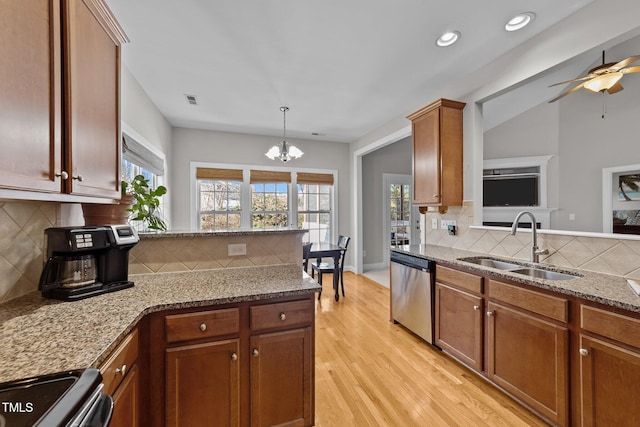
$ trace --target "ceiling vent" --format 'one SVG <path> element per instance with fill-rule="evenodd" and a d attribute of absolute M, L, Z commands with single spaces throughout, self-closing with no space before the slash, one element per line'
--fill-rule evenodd
<path fill-rule="evenodd" d="M 185 94 L 185 96 L 189 104 L 194 105 L 198 105 L 197 99 L 195 95 L 191 95 Z"/>

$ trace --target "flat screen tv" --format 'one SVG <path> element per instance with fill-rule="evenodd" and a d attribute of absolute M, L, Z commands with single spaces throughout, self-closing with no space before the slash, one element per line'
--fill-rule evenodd
<path fill-rule="evenodd" d="M 526 177 L 513 177 L 489 178 L 485 177 L 483 181 L 483 206 L 491 207 L 502 206 L 539 206 L 538 185 L 538 176 L 528 176 Z"/>

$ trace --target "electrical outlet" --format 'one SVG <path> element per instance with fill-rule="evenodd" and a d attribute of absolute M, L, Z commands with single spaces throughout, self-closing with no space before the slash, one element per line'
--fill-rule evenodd
<path fill-rule="evenodd" d="M 448 230 L 449 228 L 449 226 L 456 226 L 456 221 L 454 220 L 441 220 L 441 229 L 444 230 Z"/>
<path fill-rule="evenodd" d="M 432 218 L 432 229 L 438 229 L 438 219 L 436 218 Z"/>
<path fill-rule="evenodd" d="M 242 243 L 243 244 L 228 244 L 228 256 L 237 256 L 246 255 L 247 251 L 246 250 L 246 244 Z"/>

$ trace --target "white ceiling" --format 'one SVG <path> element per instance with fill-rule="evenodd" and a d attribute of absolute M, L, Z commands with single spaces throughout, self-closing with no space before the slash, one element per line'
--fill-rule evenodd
<path fill-rule="evenodd" d="M 282 134 L 282 104 L 290 107 L 287 117 L 288 137 L 350 142 L 393 119 L 408 114 L 432 101 L 429 94 L 436 85 L 453 84 L 586 5 L 593 0 L 494 0 L 487 2 L 475 0 L 439 1 L 427 0 L 244 0 L 106 0 L 131 41 L 122 50 L 123 62 L 172 126 L 277 136 Z M 537 16 L 533 24 L 518 32 L 509 33 L 504 30 L 504 23 L 517 12 L 534 11 Z M 456 29 L 462 33 L 461 41 L 449 48 L 435 47 L 435 40 L 443 31 Z M 185 94 L 197 96 L 199 105 L 193 106 L 186 103 Z"/>

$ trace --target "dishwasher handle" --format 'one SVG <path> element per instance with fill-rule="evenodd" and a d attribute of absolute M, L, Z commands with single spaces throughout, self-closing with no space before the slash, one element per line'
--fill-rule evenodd
<path fill-rule="evenodd" d="M 425 272 L 432 272 L 434 269 L 435 262 L 422 258 L 402 253 L 391 251 L 390 254 L 390 261 L 409 267 L 421 270 Z"/>

